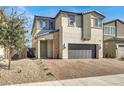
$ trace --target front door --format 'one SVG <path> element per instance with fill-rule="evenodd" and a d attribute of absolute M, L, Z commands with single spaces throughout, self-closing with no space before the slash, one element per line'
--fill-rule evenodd
<path fill-rule="evenodd" d="M 40 44 L 40 58 L 47 58 L 47 41 L 41 41 Z"/>

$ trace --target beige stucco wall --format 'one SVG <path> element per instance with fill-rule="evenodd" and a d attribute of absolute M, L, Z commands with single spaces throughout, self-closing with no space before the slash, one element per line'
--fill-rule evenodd
<path fill-rule="evenodd" d="M 32 39 L 32 48 L 35 48 L 35 55 L 37 59 L 38 56 L 38 39 L 33 36 Z"/>
<path fill-rule="evenodd" d="M 124 38 L 124 24 L 123 24 L 118 21 L 117 22 L 117 37 L 120 38 Z"/>
<path fill-rule="evenodd" d="M 62 29 L 62 21 L 61 23 L 62 19 L 62 16 L 61 18 L 62 14 L 61 14 L 56 18 L 55 23 L 55 29 L 59 29 L 58 36 L 59 34 L 59 39 L 58 37 L 59 43 L 59 58 L 62 58 L 62 53 L 63 49 L 62 42 L 62 38 L 63 34 Z"/>
<path fill-rule="evenodd" d="M 124 38 L 124 24 L 118 21 L 112 21 L 114 22 L 108 23 L 110 24 L 105 24 L 104 27 L 106 26 L 116 26 L 117 25 L 117 36 L 119 38 Z M 113 36 L 104 35 L 104 40 L 111 38 Z M 117 22 L 117 24 L 115 23 Z M 116 25 L 115 25 L 115 24 L 116 24 Z"/>
<path fill-rule="evenodd" d="M 106 26 L 115 26 L 115 22 L 111 22 L 111 23 L 103 25 Z"/>
<path fill-rule="evenodd" d="M 101 49 L 99 51 L 99 55 L 97 56 L 102 57 L 103 57 L 103 30 L 101 29 L 91 28 L 91 38 L 92 39 L 88 40 L 83 41 L 85 40 L 81 40 L 81 35 L 82 31 L 81 33 L 82 30 L 80 26 L 76 27 L 78 26 L 73 27 L 69 27 L 68 24 L 68 15 L 63 14 L 62 17 L 62 33 L 63 39 L 62 37 L 62 42 L 63 46 L 65 43 L 66 48 L 64 49 L 63 50 L 62 55 L 63 53 L 62 58 L 68 58 L 68 43 L 76 43 L 80 44 L 78 43 L 83 44 L 97 44 L 101 46 Z M 76 17 L 76 21 L 78 18 L 78 23 L 81 23 L 81 17 L 82 16 L 78 15 Z"/>
<path fill-rule="evenodd" d="M 68 24 L 68 15 L 64 14 L 62 14 L 62 47 L 64 47 L 64 43 L 65 45 L 67 47 L 62 49 L 62 58 L 68 58 L 68 43 L 72 42 L 74 39 L 76 37 L 81 39 L 81 28 L 82 27 L 78 26 L 77 27 L 75 23 L 75 27 L 69 27 Z M 81 20 L 81 17 L 80 16 L 76 16 L 76 24 L 77 22 L 80 26 L 81 23 L 82 22 L 78 20 Z M 78 44 L 77 40 L 76 42 L 74 40 L 75 44 L 77 41 Z"/>
<path fill-rule="evenodd" d="M 54 32 L 53 35 L 53 58 L 59 58 L 59 32 Z"/>
<path fill-rule="evenodd" d="M 106 40 L 112 38 L 113 36 L 108 35 L 104 35 L 104 40 Z M 105 23 L 104 27 L 107 26 L 115 26 L 115 22 L 110 22 L 112 23 L 106 24 Z"/>
<path fill-rule="evenodd" d="M 83 15 L 83 20 L 81 20 L 83 24 L 82 33 L 82 39 L 89 40 L 91 39 L 91 27 L 92 23 L 91 25 L 92 19 L 91 18 L 91 14 L 86 14 L 88 15 Z"/>

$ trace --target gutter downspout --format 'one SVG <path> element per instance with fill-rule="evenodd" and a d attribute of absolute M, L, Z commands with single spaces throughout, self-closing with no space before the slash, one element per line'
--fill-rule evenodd
<path fill-rule="evenodd" d="M 115 21 L 115 36 L 117 39 L 117 21 Z"/>
<path fill-rule="evenodd" d="M 82 30 L 81 35 L 81 40 L 84 40 L 84 36 L 83 38 L 84 34 L 83 33 L 84 30 L 83 27 L 84 29 L 83 25 L 84 27 L 83 23 L 84 25 L 83 20 L 83 13 L 81 16 L 81 32 Z"/>

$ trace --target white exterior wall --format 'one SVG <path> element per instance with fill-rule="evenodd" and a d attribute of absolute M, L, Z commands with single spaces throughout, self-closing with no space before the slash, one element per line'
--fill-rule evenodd
<path fill-rule="evenodd" d="M 40 40 L 38 40 L 38 49 L 37 54 L 38 52 L 38 57 L 40 60 Z"/>
<path fill-rule="evenodd" d="M 53 56 L 53 41 L 52 40 L 48 40 L 47 43 L 47 56 L 50 58 L 54 57 Z"/>
<path fill-rule="evenodd" d="M 0 57 L 4 57 L 4 48 L 2 47 L 0 47 Z"/>
<path fill-rule="evenodd" d="M 62 45 L 66 44 L 65 45 L 66 47 L 64 50 L 63 48 L 62 55 L 63 53 L 62 58 L 68 58 L 68 43 L 72 43 L 85 44 L 97 44 L 101 46 L 101 50 L 100 48 L 99 53 L 98 55 L 99 57 L 103 57 L 103 29 L 99 29 L 91 28 L 91 38 L 90 40 L 86 40 L 86 41 L 81 40 L 82 29 L 81 28 L 81 16 L 77 15 L 76 18 L 76 24 L 77 22 L 79 26 L 71 27 L 68 26 L 68 16 L 63 14 L 62 19 L 62 30 L 63 28 L 62 33 Z M 92 22 L 92 18 L 91 21 Z M 92 25 L 92 23 L 90 24 Z"/>
<path fill-rule="evenodd" d="M 121 50 L 119 50 L 119 45 L 124 45 L 124 43 L 116 43 L 116 48 L 117 46 L 116 53 L 116 57 L 119 58 L 123 58 L 124 56 L 124 47 L 121 47 Z"/>

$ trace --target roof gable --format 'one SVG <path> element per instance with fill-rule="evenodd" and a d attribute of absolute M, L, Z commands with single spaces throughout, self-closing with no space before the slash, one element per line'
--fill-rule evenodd
<path fill-rule="evenodd" d="M 79 13 L 67 11 L 60 10 L 56 15 L 56 16 L 52 18 L 52 17 L 39 16 L 35 16 L 34 19 L 32 28 L 31 35 L 33 33 L 33 29 L 35 24 L 36 18 L 42 18 L 55 19 L 62 13 L 73 14 L 80 15 L 84 15 L 90 13 L 95 13 L 102 17 L 103 18 L 104 18 L 106 17 L 99 12 L 97 11 L 87 11 L 83 13 Z"/>
<path fill-rule="evenodd" d="M 104 25 L 114 22 L 118 22 L 117 21 L 123 24 L 124 24 L 124 22 L 123 21 L 119 19 L 114 19 L 116 20 L 112 20 L 104 23 Z"/>
<path fill-rule="evenodd" d="M 83 15 L 93 13 L 97 14 L 102 17 L 105 18 L 105 16 L 101 13 L 97 11 L 93 10 L 95 11 L 87 11 L 82 13 Z"/>

